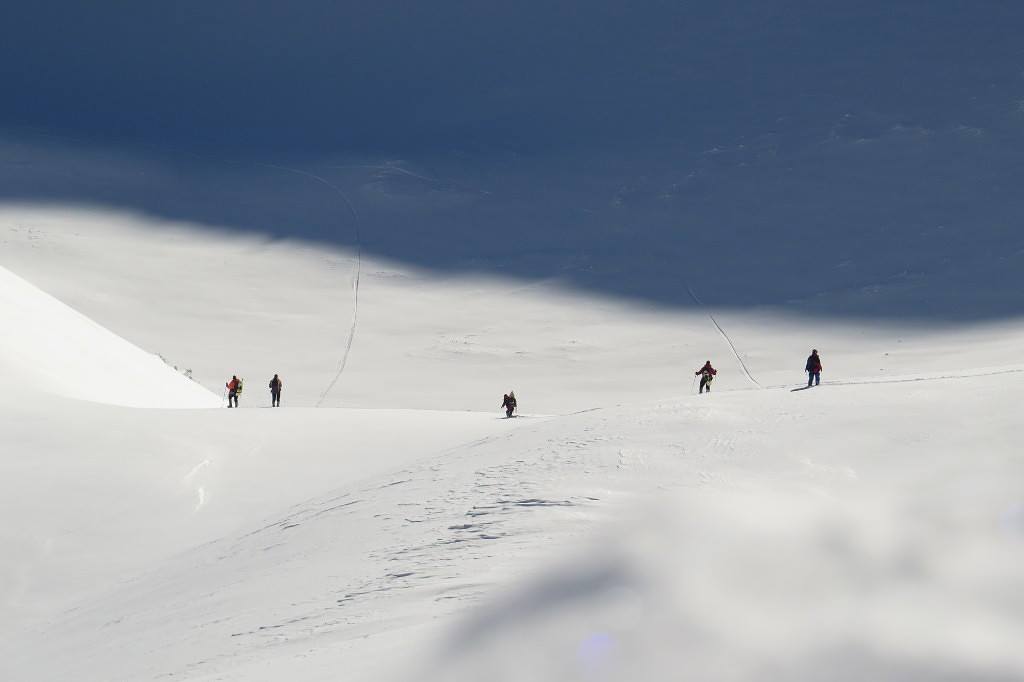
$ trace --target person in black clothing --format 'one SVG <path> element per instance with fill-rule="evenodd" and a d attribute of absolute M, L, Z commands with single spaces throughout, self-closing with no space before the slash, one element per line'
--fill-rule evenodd
<path fill-rule="evenodd" d="M 695 372 L 695 375 L 701 375 L 699 393 L 703 393 L 706 386 L 707 392 L 711 392 L 711 384 L 717 372 L 711 365 L 710 360 L 708 360 L 703 367 Z"/>
<path fill-rule="evenodd" d="M 805 370 L 808 374 L 808 387 L 820 385 L 820 374 L 822 370 L 822 364 L 817 349 L 813 349 L 811 354 L 808 358 L 805 366 Z"/>
<path fill-rule="evenodd" d="M 272 407 L 280 407 L 280 398 L 282 386 L 283 385 L 281 380 L 276 373 L 269 384 L 272 398 Z"/>
<path fill-rule="evenodd" d="M 502 406 L 506 409 L 506 414 L 507 418 L 511 418 L 517 406 L 516 399 L 513 391 L 511 391 L 507 394 L 505 394 Z"/>

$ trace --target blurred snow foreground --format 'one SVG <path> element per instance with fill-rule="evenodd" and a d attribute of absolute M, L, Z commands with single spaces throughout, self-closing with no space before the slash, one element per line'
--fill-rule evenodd
<path fill-rule="evenodd" d="M 861 507 L 804 494 L 725 494 L 695 491 L 684 499 L 665 500 L 601 538 L 591 549 L 478 610 L 457 628 L 422 679 L 447 680 L 771 680 L 1020 680 L 1024 657 L 1018 645 L 1024 634 L 1019 592 L 1022 540 L 991 547 L 965 531 L 946 537 L 918 521 L 894 518 L 887 510 Z"/>

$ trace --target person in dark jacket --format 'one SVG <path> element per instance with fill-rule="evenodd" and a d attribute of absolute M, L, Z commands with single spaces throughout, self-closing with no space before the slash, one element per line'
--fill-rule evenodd
<path fill-rule="evenodd" d="M 269 383 L 272 399 L 272 407 L 280 407 L 280 397 L 283 383 L 276 373 Z"/>
<path fill-rule="evenodd" d="M 241 383 L 237 376 L 233 375 L 231 380 L 225 384 L 228 392 L 228 408 L 234 407 L 238 408 L 238 397 L 241 387 Z"/>
<path fill-rule="evenodd" d="M 808 374 L 808 387 L 820 385 L 820 374 L 822 370 L 821 360 L 816 349 L 814 349 L 808 358 L 805 366 L 805 370 Z"/>
<path fill-rule="evenodd" d="M 513 391 L 511 391 L 507 394 L 505 394 L 502 406 L 506 409 L 506 414 L 507 418 L 511 418 L 517 406 L 516 399 Z"/>
<path fill-rule="evenodd" d="M 707 392 L 711 392 L 711 384 L 717 372 L 712 366 L 709 359 L 703 367 L 698 370 L 694 373 L 701 376 L 700 387 L 699 393 L 703 393 L 706 386 Z"/>

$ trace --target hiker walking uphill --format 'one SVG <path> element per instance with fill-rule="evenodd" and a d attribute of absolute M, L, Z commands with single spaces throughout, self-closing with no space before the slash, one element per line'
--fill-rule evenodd
<path fill-rule="evenodd" d="M 272 400 L 272 407 L 280 407 L 280 397 L 283 384 L 277 373 L 275 374 L 269 384 Z"/>
<path fill-rule="evenodd" d="M 694 375 L 700 375 L 701 377 L 699 389 L 699 393 L 702 394 L 706 388 L 709 393 L 711 392 L 711 384 L 718 371 L 712 367 L 710 360 L 707 360 L 703 367 L 696 371 Z"/>
<path fill-rule="evenodd" d="M 805 366 L 805 370 L 808 374 L 808 387 L 820 385 L 820 374 L 822 370 L 821 360 L 817 349 L 813 349 L 811 354 L 808 358 Z"/>
<path fill-rule="evenodd" d="M 508 392 L 510 393 L 504 395 L 504 399 L 502 405 L 506 410 L 506 417 L 511 418 L 517 406 L 516 398 L 513 391 Z"/>
<path fill-rule="evenodd" d="M 234 407 L 238 408 L 238 396 L 242 393 L 243 383 L 237 376 L 233 375 L 231 380 L 226 383 L 226 387 L 228 395 L 228 408 Z"/>

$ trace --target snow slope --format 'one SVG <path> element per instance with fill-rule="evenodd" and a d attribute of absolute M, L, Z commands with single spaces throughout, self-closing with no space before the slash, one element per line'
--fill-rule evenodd
<path fill-rule="evenodd" d="M 556 278 L 525 282 L 511 277 L 457 276 L 428 271 L 339 247 L 232 232 L 186 222 L 171 223 L 148 215 L 85 207 L 8 204 L 0 207 L 0 242 L 4 264 L 63 301 L 145 349 L 161 354 L 219 396 L 232 373 L 248 380 L 241 407 L 270 404 L 266 386 L 274 372 L 283 377 L 285 405 L 491 410 L 508 389 L 515 389 L 527 412 L 562 413 L 671 394 L 692 383 L 693 373 L 708 358 L 723 371 L 716 384 L 719 389 L 779 385 L 798 379 L 812 345 L 823 352 L 826 380 L 863 380 L 985 372 L 1012 365 L 1024 328 L 1021 318 L 1009 318 L 972 324 L 926 323 L 914 319 L 892 320 L 884 309 L 878 318 L 839 318 L 800 314 L 800 309 L 778 306 L 743 309 L 716 306 L 700 279 L 690 283 L 698 302 L 692 309 L 665 308 L 627 299 L 584 296 Z M 622 253 L 619 267 L 642 277 L 646 255 Z M 358 274 L 360 284 L 358 311 L 353 287 Z M 318 200 L 336 202 L 327 192 Z"/>
<path fill-rule="evenodd" d="M 0 337 L 0 370 L 8 379 L 8 391 L 18 394 L 26 387 L 40 387 L 50 393 L 78 399 L 134 407 L 195 408 L 221 406 L 218 397 L 165 364 L 158 356 L 142 351 L 4 268 L 0 266 L 0 314 L 8 331 Z"/>
<path fill-rule="evenodd" d="M 326 457 L 268 445 L 256 452 L 210 454 L 208 469 L 183 474 L 179 503 L 162 517 L 159 542 L 141 526 L 153 512 L 105 532 L 136 534 L 166 553 L 140 571 L 107 570 L 105 588 L 42 608 L 31 626 L 9 641 L 3 659 L 16 679 L 157 679 L 170 673 L 191 680 L 388 679 L 659 679 L 683 669 L 695 679 L 821 679 L 848 670 L 850 679 L 1014 679 L 1024 672 L 1019 646 L 1024 528 L 1014 414 L 997 406 L 1022 390 L 1021 374 L 984 379 L 948 379 L 926 384 L 734 391 L 706 397 L 688 396 L 573 415 L 506 421 L 475 417 L 386 413 L 386 433 L 329 426 L 357 417 L 346 410 L 241 412 L 249 439 L 276 437 L 321 448 Z M 379 449 L 399 425 L 414 445 Z M 235 433 L 237 427 L 190 421 L 189 430 Z M 127 413 L 93 415 L 93 421 L 123 423 Z M 82 530 L 65 539 L 97 551 Z M 194 495 L 200 484 L 212 492 L 205 506 Z M 32 569 L 44 592 L 53 579 Z M 329 433 L 352 446 L 324 442 Z M 59 544 L 47 551 L 72 559 Z M 141 555 L 137 546 L 112 556 Z M 247 503 L 240 490 L 255 483 Z M 326 430 L 310 432 L 314 417 Z"/>
<path fill-rule="evenodd" d="M 1007 361 L 1023 337 L 1016 321 L 943 329 L 890 323 L 829 325 L 812 336 L 825 357 L 825 386 L 797 391 L 807 336 L 783 311 L 704 310 L 685 314 L 581 296 L 547 282 L 530 287 L 494 279 L 441 278 L 364 258 L 357 317 L 353 312 L 353 254 L 153 223 L 144 217 L 8 206 L 4 262 L 147 348 L 157 344 L 213 388 L 231 371 L 250 377 L 243 407 L 267 406 L 259 379 L 279 370 L 285 379 L 285 410 L 141 410 L 59 397 L 45 382 L 0 397 L 5 446 L 0 483 L 3 559 L 0 671 L 5 679 L 253 680 L 408 679 L 662 679 L 684 669 L 696 679 L 822 679 L 847 670 L 850 679 L 1015 679 L 1024 673 L 1019 647 L 1024 490 L 1013 402 L 1024 385 L 1024 367 Z M 708 356 L 722 370 L 711 396 L 689 396 L 693 371 Z M 80 317 L 16 278 L 17 298 L 82 322 Z M 523 416 L 500 420 L 497 398 L 510 387 L 520 396 Z M 87 390 L 91 376 L 68 371 L 68 393 Z M 357 330 L 344 373 L 337 375 L 354 316 Z M 333 382 L 327 403 L 349 407 L 311 409 Z"/>
<path fill-rule="evenodd" d="M 1017 405 L 1024 385 L 1024 199 L 1016 187 L 1024 145 L 1019 3 L 721 0 L 717 2 L 303 3 L 302 12 L 278 2 L 199 3 L 19 3 L 4 14 L 0 124 L 0 506 L 0 680 L 252 682 L 351 680 L 1022 680 L 1024 489 Z M 240 410 L 167 408 L 213 408 L 232 373 L 247 380 Z M 822 351 L 824 385 L 805 390 L 802 368 L 812 346 Z M 709 358 L 719 370 L 712 394 L 696 396 L 694 371 Z M 269 409 L 268 381 L 277 372 L 284 380 L 283 409 Z M 500 395 L 516 390 L 520 417 L 500 419 Z"/>

